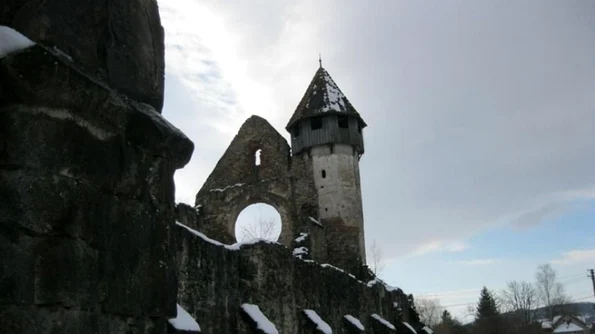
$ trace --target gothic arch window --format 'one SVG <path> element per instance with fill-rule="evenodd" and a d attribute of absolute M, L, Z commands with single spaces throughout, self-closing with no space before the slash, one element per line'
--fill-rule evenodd
<path fill-rule="evenodd" d="M 260 166 L 261 162 L 261 155 L 262 151 L 263 150 L 259 149 L 257 151 L 256 149 L 255 156 L 255 166 Z"/>

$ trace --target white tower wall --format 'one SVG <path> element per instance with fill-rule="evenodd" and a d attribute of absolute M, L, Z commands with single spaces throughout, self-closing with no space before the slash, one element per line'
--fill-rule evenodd
<path fill-rule="evenodd" d="M 359 169 L 359 160 L 358 153 L 349 145 L 336 144 L 332 145 L 324 145 L 311 148 L 311 152 L 315 185 L 318 191 L 319 205 L 319 215 L 320 219 L 340 217 L 347 226 L 359 227 L 359 243 L 362 260 L 365 264 L 365 245 L 362 200 Z"/>

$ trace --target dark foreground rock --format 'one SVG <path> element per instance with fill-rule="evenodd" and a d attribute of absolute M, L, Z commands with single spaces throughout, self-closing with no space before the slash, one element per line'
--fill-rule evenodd
<path fill-rule="evenodd" d="M 176 306 L 177 276 L 175 264 L 174 203 L 174 171 L 187 163 L 194 146 L 181 132 L 171 125 L 151 106 L 120 94 L 54 49 L 38 45 L 0 59 L 0 333 L 165 333 L 167 318 L 175 316 Z"/>
<path fill-rule="evenodd" d="M 0 24 L 12 27 L 34 41 L 52 47 L 56 47 L 71 57 L 73 62 L 85 68 L 89 74 L 100 79 L 116 90 L 136 100 L 147 103 L 160 113 L 163 103 L 164 77 L 164 37 L 156 0 L 150 0 L 92 0 L 80 1 L 8 0 L 2 2 L 0 13 Z"/>

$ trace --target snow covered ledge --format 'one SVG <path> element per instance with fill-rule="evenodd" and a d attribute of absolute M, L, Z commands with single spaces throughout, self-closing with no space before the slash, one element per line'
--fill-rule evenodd
<path fill-rule="evenodd" d="M 0 25 L 0 58 L 4 57 L 11 53 L 17 52 L 35 45 L 35 43 L 17 31 L 10 27 Z"/>
<path fill-rule="evenodd" d="M 265 316 L 257 305 L 245 303 L 241 305 L 243 312 L 249 316 L 257 330 L 259 330 L 266 334 L 279 334 L 279 333 L 275 325 Z"/>
<path fill-rule="evenodd" d="M 173 330 L 173 333 L 188 334 L 200 333 L 201 331 L 199 324 L 195 320 L 194 318 L 177 303 L 177 316 L 168 320 L 169 324 Z"/>
<path fill-rule="evenodd" d="M 315 327 L 318 332 L 325 334 L 331 334 L 333 333 L 331 328 L 314 310 L 308 309 L 302 310 L 309 320 Z"/>

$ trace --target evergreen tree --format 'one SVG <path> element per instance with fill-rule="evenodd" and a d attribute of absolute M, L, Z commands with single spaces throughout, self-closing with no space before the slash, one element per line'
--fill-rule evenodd
<path fill-rule="evenodd" d="M 441 320 L 442 324 L 449 326 L 450 326 L 453 324 L 453 320 L 452 316 L 448 310 L 444 310 L 443 314 L 442 312 Z"/>
<path fill-rule="evenodd" d="M 502 323 L 500 317 L 499 308 L 493 293 L 484 286 L 481 291 L 479 301 L 476 310 L 476 320 L 474 326 L 474 332 L 484 334 L 504 334 Z"/>
<path fill-rule="evenodd" d="M 500 314 L 498 308 L 499 308 L 493 294 L 484 286 L 481 291 L 479 301 L 477 307 L 476 318 L 477 320 L 494 318 Z"/>

